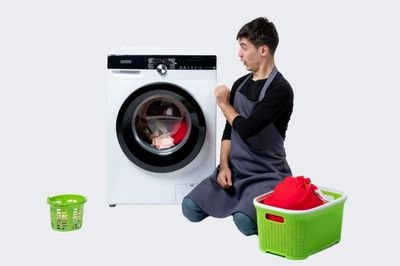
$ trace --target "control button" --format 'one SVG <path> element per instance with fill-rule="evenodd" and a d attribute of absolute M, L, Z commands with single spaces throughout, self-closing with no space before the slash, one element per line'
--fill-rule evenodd
<path fill-rule="evenodd" d="M 157 68 L 157 72 L 161 75 L 165 75 L 167 73 L 167 69 L 168 69 L 166 65 L 164 64 L 158 64 L 156 70 Z"/>

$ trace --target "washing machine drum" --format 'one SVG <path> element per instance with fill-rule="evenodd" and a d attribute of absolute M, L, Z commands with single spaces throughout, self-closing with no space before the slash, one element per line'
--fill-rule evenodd
<path fill-rule="evenodd" d="M 198 155 L 204 143 L 206 132 L 206 126 L 204 116 L 200 107 L 190 94 L 184 89 L 174 84 L 166 83 L 157 83 L 144 86 L 133 92 L 125 101 L 121 107 L 118 114 L 116 127 L 118 140 L 121 147 L 126 156 L 135 164 L 140 167 L 149 171 L 156 172 L 169 172 L 177 170 L 186 166 Z"/>

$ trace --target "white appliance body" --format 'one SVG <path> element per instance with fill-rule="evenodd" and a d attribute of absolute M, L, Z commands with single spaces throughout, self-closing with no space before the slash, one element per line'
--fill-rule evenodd
<path fill-rule="evenodd" d="M 119 204 L 181 204 L 182 198 L 202 180 L 214 171 L 216 164 L 216 106 L 213 92 L 216 85 L 216 56 L 208 51 L 181 51 L 126 48 L 112 53 L 108 57 L 107 162 L 107 200 L 110 207 Z"/>

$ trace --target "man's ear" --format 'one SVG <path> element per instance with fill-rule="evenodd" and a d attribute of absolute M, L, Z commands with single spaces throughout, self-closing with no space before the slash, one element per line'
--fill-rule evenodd
<path fill-rule="evenodd" d="M 270 53 L 269 50 L 268 46 L 267 45 L 263 45 L 259 47 L 259 50 L 262 56 L 265 56 Z"/>

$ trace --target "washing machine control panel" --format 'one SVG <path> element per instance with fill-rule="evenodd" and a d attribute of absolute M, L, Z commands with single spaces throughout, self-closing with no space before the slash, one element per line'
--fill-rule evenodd
<path fill-rule="evenodd" d="M 157 69 L 158 71 L 171 70 L 216 70 L 216 55 L 108 55 L 108 69 Z"/>
<path fill-rule="evenodd" d="M 154 57 L 156 58 L 148 58 L 148 69 L 160 69 L 161 65 L 163 67 L 165 67 L 168 69 L 175 69 L 176 62 L 175 58 L 158 58 Z"/>

